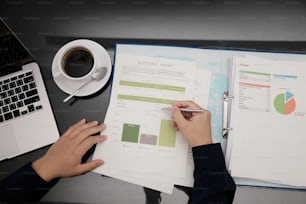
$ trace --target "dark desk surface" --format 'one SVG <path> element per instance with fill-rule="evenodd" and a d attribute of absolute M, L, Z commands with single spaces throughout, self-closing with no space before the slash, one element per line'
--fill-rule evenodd
<path fill-rule="evenodd" d="M 118 41 L 152 43 L 164 43 L 177 45 L 274 50 L 306 52 L 306 4 L 302 1 L 223 1 L 219 3 L 215 1 L 145 1 L 91 1 L 79 0 L 63 1 L 49 0 L 23 1 L 9 0 L 0 2 L 0 15 L 16 33 L 29 49 L 40 64 L 60 133 L 64 132 L 72 123 L 84 117 L 88 120 L 98 120 L 103 122 L 109 100 L 110 88 L 110 82 L 99 92 L 91 96 L 75 99 L 66 104 L 62 103 L 62 99 L 67 96 L 55 84 L 51 75 L 51 64 L 56 51 L 65 43 L 76 38 L 87 38 L 95 40 L 107 48 L 112 58 L 114 43 Z M 98 175 L 93 173 L 88 174 L 78 177 L 63 179 L 45 196 L 44 201 L 100 203 L 144 203 L 144 193 L 141 187 Z M 245 188 L 238 188 L 234 203 L 303 203 L 306 199 L 305 192 L 267 189 Z M 0 179 L 23 164 L 38 158 L 46 151 L 48 147 L 35 151 L 0 163 Z M 187 197 L 183 192 L 176 189 L 172 195 L 162 195 L 163 203 L 186 203 Z"/>

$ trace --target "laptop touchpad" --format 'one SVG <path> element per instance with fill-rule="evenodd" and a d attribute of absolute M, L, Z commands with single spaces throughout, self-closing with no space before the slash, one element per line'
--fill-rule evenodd
<path fill-rule="evenodd" d="M 12 126 L 8 124 L 9 125 L 0 126 L 1 133 L 0 138 L 1 136 L 0 150 L 0 160 L 4 159 L 9 158 L 19 153 L 19 147 L 15 136 L 14 131 Z"/>

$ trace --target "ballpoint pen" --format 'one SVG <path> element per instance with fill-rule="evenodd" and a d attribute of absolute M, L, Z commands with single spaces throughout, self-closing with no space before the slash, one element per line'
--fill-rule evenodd
<path fill-rule="evenodd" d="M 179 108 L 180 111 L 185 112 L 205 112 L 205 110 L 203 109 L 187 108 Z M 170 107 L 164 107 L 162 108 L 161 109 L 161 110 L 166 111 L 170 111 L 173 109 Z"/>

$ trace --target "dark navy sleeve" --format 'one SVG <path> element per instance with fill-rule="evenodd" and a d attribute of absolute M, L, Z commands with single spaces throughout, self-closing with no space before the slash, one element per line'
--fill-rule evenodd
<path fill-rule="evenodd" d="M 211 144 L 207 145 L 199 146 L 192 148 L 195 169 L 194 172 L 194 187 L 192 197 L 192 204 L 203 204 L 216 203 L 220 204 L 227 203 L 232 203 L 235 195 L 236 187 L 235 183 L 233 179 L 229 174 L 226 168 L 225 162 L 221 146 L 220 144 Z"/>
<path fill-rule="evenodd" d="M 28 163 L 7 177 L 0 181 L 0 203 L 4 202 L 5 203 L 22 203 L 37 202 L 57 183 L 58 179 L 53 180 L 49 182 L 45 182 L 34 170 L 31 163 Z"/>

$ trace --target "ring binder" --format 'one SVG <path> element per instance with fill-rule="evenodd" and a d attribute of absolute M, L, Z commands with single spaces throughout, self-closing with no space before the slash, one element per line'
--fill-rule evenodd
<path fill-rule="evenodd" d="M 161 51 L 165 53 L 165 57 L 184 56 L 195 60 L 200 68 L 205 65 L 205 69 L 210 70 L 212 74 L 222 74 L 221 77 L 212 77 L 211 86 L 218 86 L 224 83 L 228 82 L 227 87 L 220 91 L 216 90 L 209 92 L 209 95 L 217 96 L 220 102 L 219 106 L 212 107 L 220 124 L 212 127 L 217 136 L 216 141 L 220 141 L 225 152 L 226 159 L 226 163 L 237 185 L 248 186 L 270 187 L 294 189 L 304 189 L 306 184 L 299 181 L 304 177 L 297 174 L 293 174 L 289 171 L 287 177 L 295 179 L 303 186 L 289 184 L 285 183 L 275 183 L 279 180 L 284 180 L 285 176 L 274 179 L 276 169 L 272 165 L 272 173 L 267 172 L 270 170 L 259 165 L 260 160 L 256 159 L 258 154 L 263 155 L 261 158 L 266 159 L 266 154 L 270 152 L 273 156 L 279 145 L 270 144 L 265 140 L 261 140 L 262 134 L 258 132 L 258 139 L 256 133 L 258 127 L 252 124 L 262 121 L 252 117 L 253 113 L 257 114 L 258 110 L 239 108 L 239 101 L 241 96 L 234 87 L 238 88 L 241 74 L 264 79 L 259 82 L 267 82 L 268 75 L 271 64 L 267 61 L 270 59 L 275 59 L 273 64 L 278 63 L 274 70 L 278 70 L 280 66 L 285 66 L 290 62 L 302 61 L 306 63 L 306 55 L 295 53 L 268 52 L 257 50 L 250 51 L 244 50 L 200 49 L 196 48 L 191 52 L 187 52 L 179 47 L 145 46 L 133 46 L 128 45 L 130 49 L 122 49 L 122 54 L 134 53 L 143 56 L 143 52 L 147 56 L 160 56 Z M 299 171 L 304 166 L 303 157 L 294 157 L 302 159 L 293 161 L 301 161 L 299 167 L 291 168 L 292 160 L 284 159 L 288 157 L 287 151 L 282 150 L 277 153 L 282 153 L 283 156 L 276 155 L 276 161 L 289 162 L 289 164 L 281 166 L 280 170 L 286 169 Z M 241 61 L 243 60 L 249 64 L 253 64 L 259 61 L 262 64 L 268 63 L 259 74 L 257 69 L 253 70 L 252 67 L 242 66 L 246 63 L 237 63 L 237 60 Z M 280 127 L 287 130 L 280 133 L 280 130 L 276 136 L 272 130 L 267 131 L 266 135 L 279 138 L 279 134 L 285 135 L 292 126 L 285 124 Z M 295 150 L 299 147 L 299 152 L 304 149 L 304 143 L 300 142 L 293 145 L 285 144 L 284 148 L 291 148 Z M 288 77 L 292 76 L 291 70 L 288 75 L 278 76 L 278 81 L 283 80 L 280 84 L 283 88 L 283 83 L 289 83 L 297 80 L 285 80 L 285 76 Z M 292 132 L 304 134 L 293 128 L 289 137 L 288 134 L 282 137 L 294 142 L 291 138 L 296 135 Z M 285 107 L 286 93 L 279 92 L 279 100 L 282 99 L 281 108 Z M 249 112 L 251 121 L 242 116 L 237 111 Z M 255 178 L 253 172 L 265 174 L 269 173 L 269 177 L 259 177 Z M 216 62 L 213 64 L 222 64 L 221 69 L 217 71 L 211 62 Z M 265 90 L 266 86 L 253 88 L 249 87 L 250 91 L 259 89 Z M 236 72 L 240 65 L 242 70 L 248 70 L 241 72 Z M 260 100 L 263 96 L 256 96 L 255 100 Z M 280 115 L 283 119 L 292 115 Z M 295 66 L 289 64 L 290 70 L 294 69 Z M 247 82 L 254 83 L 246 78 L 242 78 Z M 249 151 L 256 151 L 250 157 Z M 294 95 L 294 100 L 298 99 L 297 95 Z M 290 156 L 296 151 L 290 151 Z M 305 68 L 301 69 L 304 75 Z M 306 94 L 301 90 L 297 90 L 301 93 Z M 209 103 L 213 97 L 209 97 Z M 292 117 L 295 118 L 302 119 L 302 117 Z M 305 137 L 299 137 L 304 141 Z M 253 148 L 245 148 L 248 145 Z M 240 158 L 245 159 L 242 163 Z M 223 104 L 221 102 L 223 93 Z M 278 124 L 272 121 L 273 125 Z M 224 81 L 224 76 L 228 79 Z M 303 101 L 306 97 L 301 97 Z M 223 105 L 223 110 L 219 110 Z M 246 169 L 251 169 L 248 171 L 243 171 Z M 118 54 L 118 48 L 115 53 Z M 248 86 L 253 84 L 244 84 Z M 265 151 L 259 151 L 263 149 L 263 146 Z M 271 129 L 268 125 L 267 129 Z M 273 162 L 273 158 L 269 161 Z M 304 127 L 299 127 L 304 130 Z M 251 142 L 256 140 L 256 143 Z M 242 128 L 243 132 L 240 132 Z M 271 165 L 270 163 L 264 163 Z M 249 174 L 245 173 L 252 172 Z"/>
<path fill-rule="evenodd" d="M 223 96 L 223 116 L 222 135 L 225 139 L 226 138 L 230 129 L 228 126 L 228 109 L 229 111 L 228 107 L 229 101 L 228 91 L 224 91 Z"/>
<path fill-rule="evenodd" d="M 229 96 L 229 92 L 228 91 L 224 91 L 223 96 L 223 117 L 222 134 L 223 138 L 227 138 L 228 132 L 233 129 L 230 127 L 229 126 L 229 109 L 230 111 L 229 107 L 230 99 L 234 98 L 234 96 Z"/>

